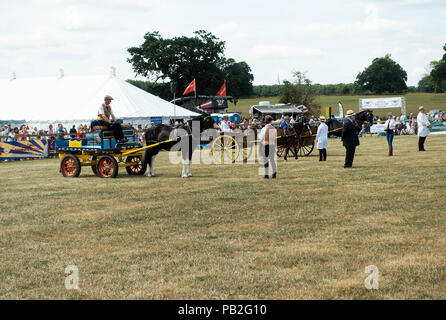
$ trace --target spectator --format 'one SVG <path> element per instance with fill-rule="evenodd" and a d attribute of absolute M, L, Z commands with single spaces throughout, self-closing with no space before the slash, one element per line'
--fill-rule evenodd
<path fill-rule="evenodd" d="M 65 129 L 64 129 L 62 124 L 58 124 L 58 128 L 56 132 L 57 136 L 57 140 L 62 140 L 64 139 L 64 135 L 62 135 L 66 133 Z"/>
<path fill-rule="evenodd" d="M 28 135 L 27 126 L 23 124 L 22 124 L 19 131 L 19 135 L 24 135 L 24 136 Z M 28 139 L 25 137 L 20 137 L 16 140 L 19 141 L 25 141 Z"/>
<path fill-rule="evenodd" d="M 70 133 L 70 137 L 73 139 L 76 138 L 77 131 L 75 125 L 73 125 L 69 132 Z"/>
<path fill-rule="evenodd" d="M 77 137 L 78 139 L 82 139 L 86 136 L 83 133 L 85 132 L 84 127 L 82 124 L 79 124 L 77 131 L 78 135 Z"/>
<path fill-rule="evenodd" d="M 34 127 L 34 128 L 31 133 L 31 135 L 38 135 L 39 133 L 39 129 L 38 131 L 37 127 Z M 30 142 L 32 140 L 34 140 L 34 137 L 29 137 Z"/>
<path fill-rule="evenodd" d="M 410 127 L 409 134 L 413 135 L 416 134 L 417 130 L 416 117 L 412 117 L 412 119 L 410 123 Z"/>
<path fill-rule="evenodd" d="M 141 124 L 139 124 L 137 128 L 137 136 L 138 140 L 141 144 L 145 141 L 143 141 L 143 137 L 144 131 Z"/>
<path fill-rule="evenodd" d="M 2 126 L 1 133 L 1 135 L 2 137 L 0 141 L 3 142 L 5 142 L 7 138 L 3 138 L 3 137 L 7 137 L 9 133 L 8 128 L 8 127 L 6 124 L 3 128 Z"/>
<path fill-rule="evenodd" d="M 311 125 L 315 122 L 315 118 L 316 117 L 312 116 L 309 121 L 308 124 Z"/>
<path fill-rule="evenodd" d="M 231 129 L 229 125 L 228 124 L 228 117 L 229 119 L 228 115 L 223 115 L 222 120 L 223 121 L 221 121 L 219 126 L 221 131 L 224 132 L 231 132 Z"/>
<path fill-rule="evenodd" d="M 8 142 L 18 141 L 17 140 L 16 134 L 17 135 L 19 134 L 19 130 L 16 126 L 14 129 L 10 131 L 8 136 L 9 136 L 7 143 Z"/>

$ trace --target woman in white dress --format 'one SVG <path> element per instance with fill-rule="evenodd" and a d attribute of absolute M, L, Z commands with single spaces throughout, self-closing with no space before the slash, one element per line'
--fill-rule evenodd
<path fill-rule="evenodd" d="M 317 148 L 319 151 L 319 161 L 326 161 L 327 155 L 327 151 L 326 151 L 328 144 L 328 127 L 325 123 L 325 119 L 326 120 L 324 116 L 322 116 L 318 119 L 320 120 L 320 124 L 318 128 L 316 136 L 317 144 Z"/>

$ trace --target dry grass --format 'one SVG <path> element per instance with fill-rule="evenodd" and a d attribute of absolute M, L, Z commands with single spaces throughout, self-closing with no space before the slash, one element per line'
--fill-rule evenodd
<path fill-rule="evenodd" d="M 156 178 L 126 176 L 124 169 L 116 180 L 95 178 L 86 166 L 78 179 L 67 179 L 58 174 L 58 160 L 41 160 L 0 163 L 0 175 L 3 187 L 0 197 L 1 236 L 0 241 L 0 299 L 111 299 L 341 299 L 446 299 L 446 219 L 445 198 L 446 152 L 445 137 L 431 135 L 427 140 L 425 153 L 416 152 L 417 138 L 412 136 L 397 137 L 395 141 L 395 157 L 386 157 L 386 143 L 383 137 L 362 138 L 353 169 L 343 170 L 344 151 L 338 140 L 329 140 L 328 162 L 319 163 L 315 154 L 298 162 L 278 163 L 278 180 L 264 181 L 258 174 L 258 165 L 192 165 L 193 179 L 180 179 L 181 166 L 168 164 L 166 152 L 157 158 Z M 372 263 L 380 269 L 379 290 L 367 290 L 364 286 L 364 268 Z M 66 290 L 64 269 L 68 265 L 75 265 L 79 268 L 80 291 Z"/>

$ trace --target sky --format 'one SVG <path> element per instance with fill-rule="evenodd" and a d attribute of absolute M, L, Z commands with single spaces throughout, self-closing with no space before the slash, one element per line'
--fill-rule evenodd
<path fill-rule="evenodd" d="M 116 67 L 116 74 L 123 79 L 145 79 L 134 74 L 131 64 L 127 62 L 128 55 L 127 48 L 142 45 L 145 32 L 159 31 L 162 37 L 192 36 L 194 31 L 201 29 L 212 33 L 226 43 L 225 57 L 248 63 L 254 76 L 254 84 L 276 84 L 280 81 L 292 79 L 292 72 L 303 71 L 313 83 L 353 83 L 358 73 L 362 71 L 377 57 L 382 57 L 388 53 L 408 74 L 407 85 L 415 85 L 428 70 L 429 61 L 441 59 L 444 52 L 442 48 L 446 41 L 446 0 L 313 0 L 309 1 L 219 0 L 162 0 L 0 0 L 0 79 L 9 79 L 14 72 L 17 78 L 57 76 L 62 68 L 65 75 L 97 75 L 110 73 L 110 66 Z"/>

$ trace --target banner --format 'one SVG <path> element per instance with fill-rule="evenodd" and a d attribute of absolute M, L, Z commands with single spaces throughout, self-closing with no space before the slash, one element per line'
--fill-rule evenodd
<path fill-rule="evenodd" d="M 42 158 L 48 156 L 48 146 L 47 141 L 43 140 L 39 140 L 35 140 L 25 141 L 0 142 L 0 160 L 24 159 L 29 158 Z"/>
<path fill-rule="evenodd" d="M 338 102 L 339 110 L 339 114 L 343 119 L 344 117 L 344 111 L 343 106 L 341 102 Z"/>
<path fill-rule="evenodd" d="M 392 98 L 382 98 L 364 99 L 360 99 L 359 104 L 360 102 L 360 110 L 368 109 L 389 108 L 400 108 L 404 107 L 403 98 L 399 97 L 394 97 Z"/>
<path fill-rule="evenodd" d="M 431 121 L 430 119 L 430 129 L 429 127 L 430 132 L 435 132 L 446 131 L 446 121 Z"/>

